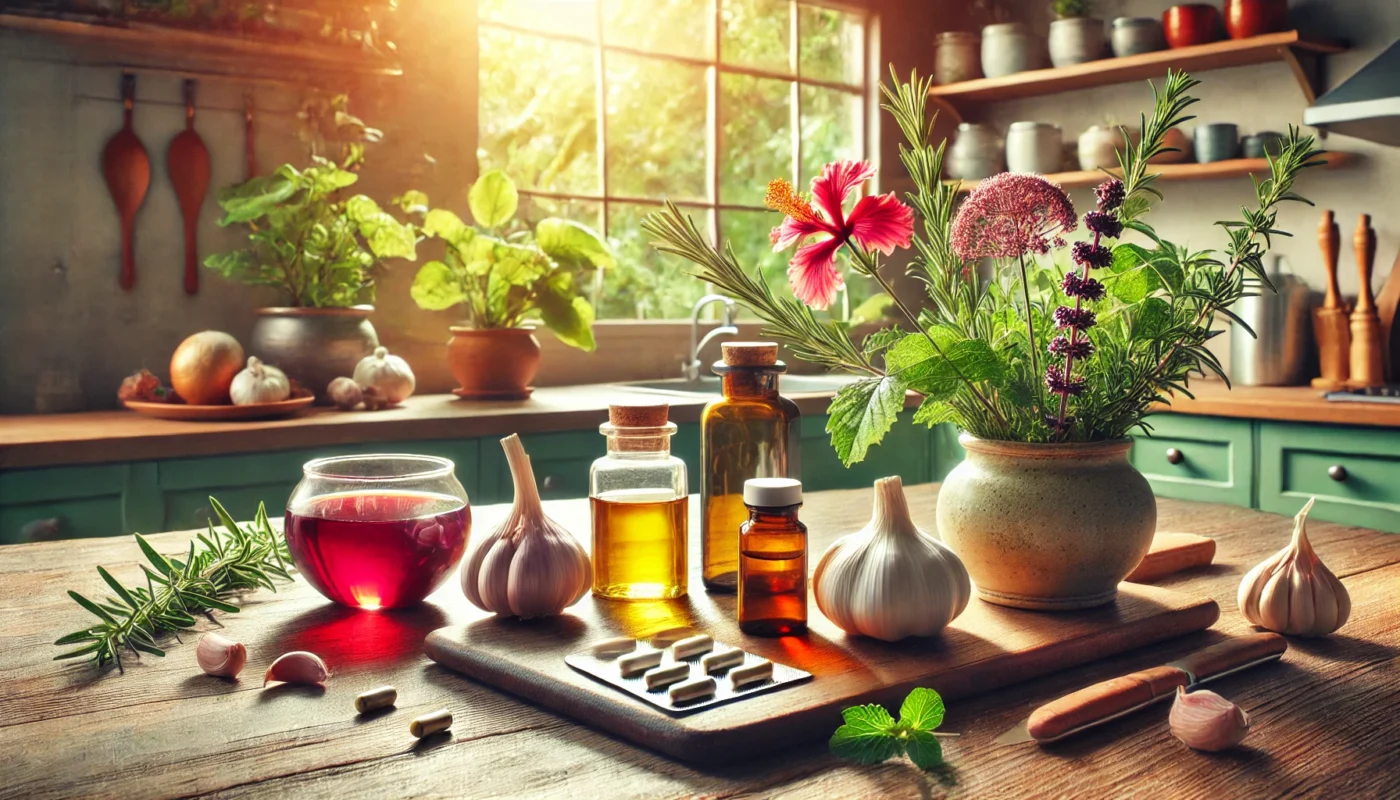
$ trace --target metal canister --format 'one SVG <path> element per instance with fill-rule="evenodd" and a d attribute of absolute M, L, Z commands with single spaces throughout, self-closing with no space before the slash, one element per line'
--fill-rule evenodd
<path fill-rule="evenodd" d="M 1231 359 L 1229 373 L 1234 384 L 1249 386 L 1281 386 L 1303 384 L 1311 343 L 1311 295 L 1308 285 L 1290 271 L 1283 271 L 1284 257 L 1275 254 L 1266 274 L 1276 291 L 1271 291 L 1255 278 L 1246 278 L 1246 296 L 1230 309 L 1255 332 L 1254 338 L 1237 324 L 1232 324 L 1230 349 Z"/>

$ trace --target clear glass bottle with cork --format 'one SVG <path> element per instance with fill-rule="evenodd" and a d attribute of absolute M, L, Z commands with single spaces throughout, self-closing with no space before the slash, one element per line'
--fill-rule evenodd
<path fill-rule="evenodd" d="M 755 478 L 783 478 L 800 475 L 799 412 L 796 405 L 778 394 L 778 377 L 787 367 L 777 359 L 778 344 L 769 342 L 731 342 L 722 344 L 722 361 L 713 366 L 714 372 L 721 376 L 723 397 L 706 405 L 701 417 L 701 471 L 700 482 L 702 557 L 702 578 L 708 591 L 734 592 L 738 582 L 738 527 L 750 516 L 743 502 L 744 481 Z"/>
<path fill-rule="evenodd" d="M 677 598 L 687 593 L 688 487 L 685 463 L 670 454 L 670 441 L 678 426 L 668 421 L 668 404 L 611 404 L 608 422 L 600 426 L 600 433 L 607 437 L 607 455 L 595 461 L 590 469 L 590 500 L 592 511 L 594 594 L 606 598 L 636 600 Z"/>
<path fill-rule="evenodd" d="M 751 479 L 744 484 L 743 499 L 750 516 L 739 528 L 738 622 L 742 633 L 761 636 L 780 636 L 806 633 L 807 628 L 807 528 L 798 520 L 798 511 L 802 504 L 802 487 L 800 481 L 784 478 Z"/>

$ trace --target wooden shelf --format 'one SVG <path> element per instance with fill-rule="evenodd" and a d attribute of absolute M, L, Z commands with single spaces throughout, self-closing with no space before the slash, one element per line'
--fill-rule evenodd
<path fill-rule="evenodd" d="M 1263 158 L 1243 158 L 1207 163 L 1190 163 L 1153 165 L 1149 169 L 1152 174 L 1157 174 L 1162 181 L 1214 180 L 1239 177 L 1252 174 L 1267 174 L 1269 170 L 1268 161 Z M 1042 177 L 1067 189 L 1097 185 L 1105 179 L 1104 172 L 1095 170 L 1086 170 L 1047 174 Z M 1357 155 L 1346 152 L 1326 152 L 1321 157 L 1325 162 L 1324 169 L 1336 168 L 1355 161 Z M 959 191 L 969 192 L 976 188 L 980 181 L 963 181 Z M 1119 170 L 1114 169 L 1113 174 L 1119 174 Z"/>
<path fill-rule="evenodd" d="M 1066 67 L 1032 70 L 995 78 L 987 78 L 930 87 L 930 96 L 953 105 L 1000 101 L 1162 77 L 1170 68 L 1195 74 L 1201 71 L 1279 61 L 1289 64 L 1310 102 L 1315 99 L 1316 73 L 1310 62 L 1318 55 L 1340 52 L 1346 48 L 1335 42 L 1305 39 L 1295 30 L 1236 40 L 1229 40 L 1190 47 L 1165 50 L 1118 58 L 1109 58 Z"/>
<path fill-rule="evenodd" d="M 46 36 L 71 44 L 76 54 L 86 61 L 102 61 L 128 67 L 147 67 L 187 71 L 196 74 L 226 76 L 232 79 L 257 77 L 290 80 L 307 75 L 363 75 L 396 76 L 402 74 L 400 68 L 387 57 L 349 47 L 260 41 L 256 39 L 152 25 L 116 26 L 0 13 L 0 28 Z"/>

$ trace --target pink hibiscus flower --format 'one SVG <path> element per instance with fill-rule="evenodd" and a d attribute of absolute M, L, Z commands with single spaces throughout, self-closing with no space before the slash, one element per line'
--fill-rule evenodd
<path fill-rule="evenodd" d="M 838 161 L 826 165 L 820 176 L 813 178 L 811 188 L 816 208 L 786 180 L 774 180 L 769 185 L 765 200 L 768 207 L 787 215 L 781 225 L 771 230 L 770 239 L 776 253 L 811 237 L 819 237 L 815 241 L 799 246 L 789 264 L 788 274 L 795 296 L 810 307 L 821 310 L 829 307 L 844 284 L 844 278 L 834 264 L 837 251 L 849 242 L 865 251 L 876 250 L 890 256 L 896 247 L 907 248 L 911 244 L 914 216 L 912 209 L 899 201 L 894 193 L 860 198 L 848 216 L 843 212 L 843 204 L 850 193 L 876 173 L 870 162 Z"/>

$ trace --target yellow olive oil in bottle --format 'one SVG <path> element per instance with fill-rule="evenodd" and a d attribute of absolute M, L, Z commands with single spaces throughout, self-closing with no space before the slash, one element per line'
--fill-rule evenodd
<path fill-rule="evenodd" d="M 670 439 L 678 427 L 667 420 L 668 404 L 610 405 L 609 421 L 599 428 L 607 440 L 607 455 L 595 461 L 590 471 L 590 500 L 592 511 L 594 594 L 600 597 L 629 600 L 680 598 L 687 593 L 688 493 L 685 463 L 670 454 Z"/>
<path fill-rule="evenodd" d="M 706 405 L 701 418 L 701 471 L 700 482 L 702 557 L 702 578 L 707 591 L 733 592 L 738 584 L 739 558 L 739 527 L 750 517 L 743 498 L 744 482 L 754 478 L 783 478 L 799 475 L 799 411 L 794 403 L 778 395 L 778 377 L 787 367 L 777 360 L 778 345 L 768 342 L 735 342 L 722 344 L 722 361 L 712 367 L 721 376 L 723 397 Z"/>
<path fill-rule="evenodd" d="M 802 486 L 798 480 L 778 478 L 747 480 L 744 489 L 744 499 L 749 515 L 739 530 L 738 622 L 742 633 L 760 636 L 780 636 L 806 633 L 807 628 L 807 529 L 798 519 L 798 510 L 802 503 Z"/>

